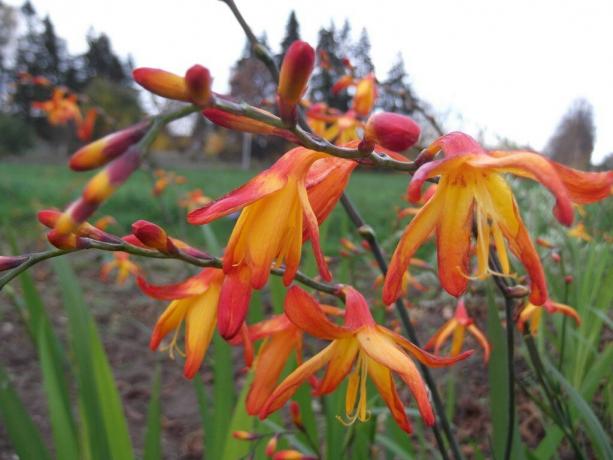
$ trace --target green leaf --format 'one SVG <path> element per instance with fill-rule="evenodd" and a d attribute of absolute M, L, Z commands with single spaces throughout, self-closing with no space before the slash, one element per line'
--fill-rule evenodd
<path fill-rule="evenodd" d="M 232 365 L 233 361 L 231 348 L 223 338 L 216 333 L 214 337 L 213 376 L 214 380 L 213 385 L 213 423 L 212 430 L 206 434 L 206 442 L 205 447 L 209 458 L 217 459 L 221 457 L 225 444 L 226 434 L 230 425 L 235 399 L 235 394 L 234 375 Z"/>
<path fill-rule="evenodd" d="M 79 460 L 78 436 L 67 395 L 67 391 L 62 370 L 61 362 L 55 362 L 54 357 L 50 327 L 45 321 L 41 321 L 39 325 L 38 342 L 38 350 L 43 378 L 43 385 L 45 389 L 55 448 L 56 458 Z"/>
<path fill-rule="evenodd" d="M 414 457 L 403 447 L 399 445 L 396 441 L 390 438 L 383 434 L 380 433 L 376 435 L 375 439 L 377 443 L 385 448 L 394 455 L 394 458 L 400 460 L 413 460 Z"/>
<path fill-rule="evenodd" d="M 225 435 L 225 443 L 223 450 L 222 460 L 233 460 L 242 458 L 247 456 L 252 446 L 250 442 L 238 441 L 231 435 L 235 431 L 242 431 L 253 432 L 255 424 L 255 418 L 249 415 L 246 410 L 245 403 L 246 397 L 253 378 L 253 371 L 250 371 L 247 375 L 233 412 L 232 417 Z"/>
<path fill-rule="evenodd" d="M 146 427 L 143 460 L 158 460 L 162 458 L 161 433 L 161 403 L 160 399 L 161 379 L 161 373 L 159 363 L 155 370 L 153 381 L 151 389 L 151 394 L 148 406 Z"/>
<path fill-rule="evenodd" d="M 105 460 L 112 458 L 116 460 L 130 460 L 134 458 L 125 418 L 113 376 L 93 319 L 85 304 L 81 290 L 68 261 L 64 258 L 53 259 L 53 264 L 57 274 L 68 318 L 71 343 L 75 359 L 80 403 L 85 417 L 84 424 L 90 450 L 91 458 Z"/>
<path fill-rule="evenodd" d="M 19 458 L 25 460 L 44 460 L 52 458 L 43 442 L 41 435 L 25 408 L 22 402 L 14 388 L 7 373 L 4 368 L 0 366 L 0 416 L 4 423 L 4 427 L 15 451 Z"/>
<path fill-rule="evenodd" d="M 607 435 L 599 420 L 589 405 L 578 392 L 555 367 L 544 359 L 544 364 L 549 374 L 561 387 L 567 394 L 580 416 L 586 424 L 585 432 L 592 441 L 600 453 L 602 458 L 608 460 L 613 460 L 613 451 L 611 439 Z"/>

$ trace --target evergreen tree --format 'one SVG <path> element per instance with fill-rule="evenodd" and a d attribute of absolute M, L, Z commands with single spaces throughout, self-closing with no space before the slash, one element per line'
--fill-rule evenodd
<path fill-rule="evenodd" d="M 386 111 L 403 113 L 411 115 L 415 112 L 417 102 L 412 88 L 409 82 L 409 77 L 406 71 L 404 61 L 402 55 L 398 54 L 397 60 L 392 66 L 389 71 L 386 79 L 381 85 L 381 89 L 378 100 L 378 106 Z"/>
<path fill-rule="evenodd" d="M 131 79 L 129 69 L 122 63 L 120 59 L 113 51 L 110 40 L 106 34 L 102 33 L 97 36 L 91 30 L 88 34 L 87 40 L 89 48 L 84 56 L 87 80 L 91 80 L 95 77 L 102 77 L 108 79 L 109 81 L 123 85 L 131 85 Z"/>
<path fill-rule="evenodd" d="M 371 51 L 371 44 L 367 30 L 363 27 L 358 41 L 353 48 L 352 57 L 352 63 L 355 67 L 357 76 L 363 77 L 374 71 L 374 66 L 370 57 Z"/>
<path fill-rule="evenodd" d="M 285 36 L 281 43 L 281 52 L 279 56 L 279 63 L 282 61 L 290 45 L 295 41 L 300 39 L 300 27 L 294 11 L 292 10 L 290 14 L 286 25 L 286 29 Z"/>

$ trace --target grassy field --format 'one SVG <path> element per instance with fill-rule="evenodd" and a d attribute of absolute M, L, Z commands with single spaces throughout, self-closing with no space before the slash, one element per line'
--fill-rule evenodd
<path fill-rule="evenodd" d="M 140 218 L 158 223 L 180 236 L 194 237 L 199 235 L 199 230 L 185 223 L 185 210 L 178 207 L 176 203 L 189 189 L 202 188 L 207 196 L 217 197 L 226 193 L 252 177 L 257 172 L 228 168 L 205 169 L 197 166 L 198 169 L 178 170 L 178 173 L 188 178 L 188 184 L 170 186 L 158 199 L 152 195 L 153 180 L 150 173 L 140 171 L 111 198 L 101 208 L 91 220 L 107 214 L 114 216 L 120 225 L 109 230 L 119 234 L 128 232 L 131 223 Z M 37 210 L 49 207 L 63 208 L 77 197 L 91 173 L 76 173 L 61 165 L 13 164 L 0 164 L 0 222 L 7 223 L 21 235 L 35 237 L 40 227 L 35 222 Z M 348 191 L 360 210 L 368 210 L 368 222 L 382 235 L 389 234 L 398 228 L 394 210 L 407 204 L 401 199 L 407 185 L 406 178 L 399 175 L 358 172 L 353 175 Z M 344 214 L 338 208 L 329 220 L 328 229 L 331 237 L 338 236 L 346 229 Z M 212 224 L 216 233 L 224 234 L 231 229 L 232 221 L 227 219 Z"/>

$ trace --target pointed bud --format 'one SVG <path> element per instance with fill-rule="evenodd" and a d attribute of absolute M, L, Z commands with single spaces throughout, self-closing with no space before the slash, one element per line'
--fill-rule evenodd
<path fill-rule="evenodd" d="M 132 146 L 126 153 L 112 161 L 106 168 L 94 176 L 87 184 L 83 192 L 83 199 L 90 203 L 99 204 L 105 200 L 121 185 L 126 181 L 139 165 L 141 152 L 137 146 Z"/>
<path fill-rule="evenodd" d="M 265 449 L 265 455 L 269 457 L 272 457 L 275 452 L 277 448 L 278 440 L 278 435 L 274 435 L 276 436 L 271 437 L 269 441 L 267 443 Z"/>
<path fill-rule="evenodd" d="M 156 224 L 143 220 L 138 220 L 132 224 L 132 232 L 145 246 L 156 249 L 161 252 L 168 254 L 177 252 L 177 249 L 167 234 L 166 231 Z"/>
<path fill-rule="evenodd" d="M 296 450 L 283 450 L 275 453 L 272 458 L 274 460 L 315 460 L 316 457 L 306 455 Z"/>
<path fill-rule="evenodd" d="M 8 270 L 17 267 L 25 262 L 30 258 L 27 256 L 0 256 L 0 272 Z"/>
<path fill-rule="evenodd" d="M 399 114 L 387 112 L 379 112 L 371 116 L 367 122 L 364 131 L 364 138 L 363 142 L 370 144 L 378 144 L 385 148 L 398 152 L 403 151 L 416 144 L 419 139 L 420 133 L 420 127 L 413 119 L 407 116 Z"/>
<path fill-rule="evenodd" d="M 61 234 L 55 230 L 51 230 L 47 235 L 48 241 L 54 246 L 60 249 L 68 250 L 75 249 L 85 249 L 91 246 L 88 241 L 83 238 L 79 237 L 75 234 L 71 233 L 67 234 Z"/>
<path fill-rule="evenodd" d="M 209 108 L 202 111 L 204 116 L 217 125 L 236 131 L 249 132 L 254 134 L 271 135 L 281 137 L 291 142 L 297 143 L 298 141 L 294 134 L 286 130 L 275 127 L 263 122 L 257 121 L 250 118 L 237 115 L 217 109 Z M 272 115 L 267 112 L 265 113 Z"/>
<path fill-rule="evenodd" d="M 290 403 L 290 413 L 292 421 L 292 422 L 298 429 L 302 430 L 304 429 L 304 425 L 302 420 L 300 407 L 298 403 L 297 402 L 292 400 Z"/>
<path fill-rule="evenodd" d="M 556 247 L 554 244 L 547 240 L 543 238 L 538 238 L 534 241 L 540 246 L 548 249 L 552 249 Z"/>
<path fill-rule="evenodd" d="M 287 123 L 293 124 L 296 120 L 296 106 L 300 101 L 307 87 L 307 84 L 313 70 L 315 59 L 315 54 L 314 50 L 307 42 L 297 40 L 293 42 L 290 46 L 283 60 L 280 71 L 279 80 L 279 84 L 277 92 L 279 109 L 282 119 Z"/>
<path fill-rule="evenodd" d="M 185 75 L 185 81 L 190 99 L 195 104 L 202 107 L 208 105 L 211 95 L 211 87 L 212 79 L 208 69 L 200 65 L 195 65 L 188 69 Z"/>
<path fill-rule="evenodd" d="M 251 441 L 259 439 L 261 436 L 255 433 L 240 430 L 238 431 L 233 431 L 232 436 L 236 439 L 246 441 Z"/>
<path fill-rule="evenodd" d="M 133 78 L 137 83 L 147 90 L 157 95 L 165 98 L 188 102 L 190 101 L 189 91 L 184 78 L 180 76 L 160 69 L 152 68 L 138 68 L 133 71 Z"/>
<path fill-rule="evenodd" d="M 556 251 L 552 251 L 550 257 L 551 255 L 552 260 L 557 263 L 560 263 L 561 259 L 560 253 Z"/>
<path fill-rule="evenodd" d="M 150 126 L 149 122 L 142 122 L 135 125 L 108 135 L 85 146 L 78 150 L 70 159 L 69 164 L 70 168 L 76 171 L 82 171 L 94 169 L 105 164 L 124 153 L 129 147 L 139 141 L 145 134 Z"/>
<path fill-rule="evenodd" d="M 570 284 L 572 283 L 574 279 L 573 275 L 566 275 L 564 278 L 564 280 L 566 284 Z"/>
<path fill-rule="evenodd" d="M 358 115 L 365 117 L 372 111 L 377 95 L 376 83 L 374 74 L 370 74 L 362 79 L 357 85 L 352 107 L 354 111 L 358 113 Z"/>

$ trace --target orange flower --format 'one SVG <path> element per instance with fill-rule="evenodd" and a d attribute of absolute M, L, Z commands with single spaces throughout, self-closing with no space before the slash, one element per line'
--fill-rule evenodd
<path fill-rule="evenodd" d="M 486 337 L 477 327 L 469 316 L 465 306 L 464 300 L 461 297 L 458 301 L 454 317 L 449 320 L 439 329 L 435 333 L 424 346 L 425 350 L 434 349 L 435 354 L 439 354 L 440 349 L 442 345 L 449 336 L 453 334 L 453 337 L 450 352 L 450 356 L 457 356 L 461 351 L 466 330 L 471 333 L 484 350 L 484 362 L 488 362 L 491 350 L 491 347 Z"/>
<path fill-rule="evenodd" d="M 77 137 L 80 141 L 86 142 L 90 140 L 93 134 L 94 127 L 97 116 L 97 111 L 95 108 L 91 108 L 87 113 L 84 120 L 77 122 Z"/>
<path fill-rule="evenodd" d="M 224 271 L 226 275 L 220 301 L 219 329 L 222 336 L 228 340 L 237 333 L 245 317 L 251 288 L 260 289 L 266 284 L 272 263 L 279 267 L 285 261 L 284 284 L 289 285 L 297 272 L 300 260 L 304 232 L 310 240 L 321 276 L 330 281 L 331 276 L 320 247 L 318 220 L 307 195 L 306 184 L 307 173 L 312 164 L 327 155 L 300 147 L 287 152 L 274 165 L 231 193 L 189 214 L 188 221 L 193 224 L 203 225 L 244 208 L 233 230 L 224 254 Z"/>
<path fill-rule="evenodd" d="M 51 99 L 45 101 L 32 103 L 32 108 L 46 112 L 49 123 L 54 126 L 65 124 L 72 120 L 78 123 L 83 119 L 77 103 L 77 96 L 70 93 L 67 89 L 58 87 L 54 89 Z"/>
<path fill-rule="evenodd" d="M 113 260 L 105 263 L 102 267 L 100 272 L 100 276 L 103 281 L 108 280 L 109 275 L 112 270 L 117 269 L 116 284 L 123 285 L 130 275 L 139 276 L 141 272 L 139 266 L 130 260 L 128 253 L 118 251 L 113 253 Z"/>
<path fill-rule="evenodd" d="M 578 222 L 575 226 L 568 230 L 567 235 L 588 242 L 593 239 L 587 231 L 583 222 Z"/>
<path fill-rule="evenodd" d="M 188 192 L 180 199 L 178 203 L 180 207 L 187 208 L 189 212 L 195 209 L 206 205 L 213 201 L 211 197 L 204 195 L 203 189 L 197 188 L 193 190 Z"/>
<path fill-rule="evenodd" d="M 362 79 L 357 83 L 355 95 L 353 99 L 353 110 L 359 115 L 363 117 L 368 116 L 373 109 L 377 96 L 377 90 L 375 76 L 371 73 Z"/>
<path fill-rule="evenodd" d="M 265 340 L 258 353 L 254 366 L 255 371 L 253 380 L 246 399 L 246 410 L 251 415 L 257 415 L 261 410 L 264 404 L 270 396 L 292 352 L 296 352 L 296 360 L 298 364 L 302 364 L 302 354 L 303 332 L 290 321 L 286 315 L 282 314 L 248 327 L 248 336 L 250 341 Z M 321 305 L 322 309 L 328 314 L 339 315 L 344 312 L 340 309 L 326 305 Z"/>
<path fill-rule="evenodd" d="M 291 397 L 299 386 L 320 369 L 329 364 L 324 377 L 315 389 L 315 394 L 322 395 L 331 392 L 349 375 L 345 408 L 347 423 L 352 423 L 356 420 L 364 421 L 368 419 L 366 385 L 366 376 L 370 377 L 382 396 L 399 426 L 407 432 L 411 432 L 410 424 L 392 378 L 392 371 L 396 372 L 409 387 L 415 398 L 422 418 L 430 426 L 434 424 L 435 418 L 428 396 L 428 391 L 416 366 L 409 354 L 425 364 L 436 367 L 447 366 L 467 357 L 472 353 L 466 352 L 454 358 L 442 358 L 431 355 L 397 334 L 375 323 L 365 299 L 359 292 L 348 286 L 343 287 L 346 305 L 344 326 L 340 326 L 328 320 L 321 306 L 308 294 L 296 285 L 288 290 L 285 305 L 285 313 L 296 326 L 315 337 L 332 341 L 325 349 L 301 365 L 285 379 L 272 393 L 259 414 L 260 418 L 264 418 L 284 405 Z"/>
<path fill-rule="evenodd" d="M 477 230 L 476 252 L 477 258 L 476 278 L 481 279 L 489 275 L 488 262 L 490 243 L 494 244 L 505 276 L 511 273 L 506 244 L 523 264 L 530 277 L 531 292 L 530 301 L 536 305 L 542 305 L 548 297 L 543 268 L 523 222 L 511 190 L 502 176 L 505 172 L 537 180 L 550 190 L 556 199 L 554 214 L 562 224 L 571 225 L 573 217 L 571 201 L 589 202 L 602 198 L 602 190 L 613 182 L 613 173 L 584 173 L 561 166 L 535 153 L 529 152 L 486 152 L 474 139 L 462 133 L 455 132 L 441 137 L 427 148 L 421 155 L 421 159 L 429 160 L 442 149 L 444 158 L 423 164 L 414 174 L 408 189 L 409 198 L 413 201 L 419 200 L 421 186 L 429 178 L 441 176 L 435 194 L 419 212 L 406 228 L 392 258 L 384 289 L 384 302 L 389 303 L 398 297 L 402 277 L 412 255 L 431 233 L 436 232 L 439 276 L 443 287 L 452 295 L 459 296 L 465 292 L 468 281 L 471 234 L 474 222 Z"/>
<path fill-rule="evenodd" d="M 163 191 L 171 184 L 181 185 L 187 183 L 187 178 L 183 176 L 179 175 L 172 171 L 167 171 L 163 169 L 158 169 L 153 172 L 156 178 L 152 192 L 155 197 L 160 196 Z"/>
<path fill-rule="evenodd" d="M 198 370 L 205 355 L 213 335 L 217 318 L 218 304 L 222 282 L 224 277 L 221 270 L 213 268 L 206 268 L 198 274 L 179 283 L 165 286 L 157 286 L 149 284 L 142 278 L 138 277 L 138 284 L 144 293 L 156 299 L 172 301 L 158 320 L 153 331 L 150 343 L 151 350 L 156 350 L 165 336 L 173 330 L 174 334 L 169 348 L 171 357 L 174 357 L 174 351 L 179 348 L 176 343 L 181 323 L 185 321 L 186 326 L 185 335 L 185 351 L 186 359 L 184 367 L 184 376 L 189 379 L 193 378 Z"/>
<path fill-rule="evenodd" d="M 532 335 L 537 335 L 542 316 L 543 310 L 550 314 L 557 313 L 561 313 L 573 319 L 578 327 L 582 321 L 575 309 L 567 305 L 553 302 L 550 298 L 546 301 L 541 307 L 528 302 L 521 311 L 517 320 L 517 325 L 520 331 L 525 331 L 527 324 L 525 323 L 529 322 L 529 329 Z"/>

